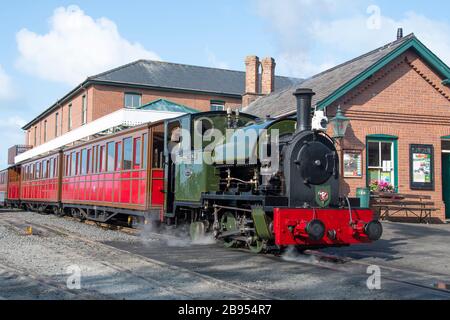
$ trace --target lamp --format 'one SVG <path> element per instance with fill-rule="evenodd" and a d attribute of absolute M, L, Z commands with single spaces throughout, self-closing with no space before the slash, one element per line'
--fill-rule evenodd
<path fill-rule="evenodd" d="M 341 110 L 341 109 L 340 105 L 337 110 L 336 116 L 332 119 L 330 121 L 331 124 L 333 129 L 333 138 L 336 139 L 340 139 L 344 138 L 345 134 L 350 123 L 350 119 L 344 116 L 344 115 Z"/>

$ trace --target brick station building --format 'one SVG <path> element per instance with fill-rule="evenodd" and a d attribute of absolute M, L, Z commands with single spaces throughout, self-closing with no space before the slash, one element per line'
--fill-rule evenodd
<path fill-rule="evenodd" d="M 262 117 L 268 115 L 277 117 L 295 114 L 296 102 L 293 94 L 298 87 L 311 88 L 316 94 L 312 102 L 316 108 L 325 110 L 330 119 L 336 115 L 338 105 L 350 120 L 350 124 L 345 136 L 339 145 L 341 158 L 344 158 L 341 170 L 345 173 L 341 183 L 342 195 L 349 194 L 355 196 L 356 188 L 369 186 L 374 180 L 382 180 L 391 183 L 399 193 L 429 195 L 438 211 L 432 213 L 436 221 L 444 221 L 450 218 L 450 156 L 450 69 L 412 34 L 405 37 L 400 37 L 394 42 L 305 80 L 301 83 L 258 99 L 245 108 L 244 112 L 252 113 Z"/>

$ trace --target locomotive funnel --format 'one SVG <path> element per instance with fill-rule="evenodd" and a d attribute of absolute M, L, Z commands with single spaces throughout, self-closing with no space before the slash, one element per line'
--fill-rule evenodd
<path fill-rule="evenodd" d="M 312 129 L 311 114 L 312 98 L 315 94 L 312 89 L 304 88 L 298 88 L 294 94 L 297 100 L 297 132 L 307 131 Z"/>

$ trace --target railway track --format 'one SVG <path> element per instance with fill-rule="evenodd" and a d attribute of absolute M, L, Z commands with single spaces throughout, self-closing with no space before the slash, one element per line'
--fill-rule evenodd
<path fill-rule="evenodd" d="M 27 221 L 20 221 L 13 219 L 2 219 L 1 224 L 11 226 L 20 232 L 25 233 L 26 228 L 31 226 L 38 233 L 43 230 L 72 239 L 79 244 L 82 243 L 89 246 L 95 254 L 92 255 L 92 259 L 101 261 L 101 264 L 120 273 L 125 274 L 145 282 L 151 287 L 161 290 L 161 296 L 175 296 L 181 299 L 195 299 L 200 297 L 206 299 L 212 294 L 209 292 L 196 292 L 193 288 L 188 286 L 188 291 L 183 286 L 177 287 L 180 283 L 186 283 L 187 278 L 190 282 L 201 283 L 201 287 L 209 288 L 208 290 L 216 291 L 226 299 L 274 300 L 278 298 L 248 288 L 244 288 L 240 286 L 206 275 L 184 268 L 182 268 L 123 250 L 107 244 L 87 239 L 68 232 L 67 230 L 53 226 Z M 154 272 L 150 274 L 144 270 L 146 268 L 135 269 L 125 266 L 131 264 L 144 266 L 147 265 L 149 270 L 160 269 L 158 273 Z M 122 260 L 126 260 L 127 264 L 118 262 Z"/>
<path fill-rule="evenodd" d="M 226 292 L 225 296 L 231 296 L 231 298 L 252 299 L 277 299 L 271 294 L 266 294 L 250 288 L 235 284 L 231 281 L 225 281 L 207 274 L 203 271 L 192 271 L 192 265 L 165 260 L 160 257 L 156 260 L 131 249 L 118 247 L 114 244 L 102 243 L 81 237 L 66 230 L 58 227 L 27 221 L 11 221 L 11 219 L 1 219 L 11 225 L 16 225 L 16 229 L 23 230 L 27 225 L 31 225 L 38 232 L 45 231 L 75 240 L 74 242 L 87 244 L 96 254 L 92 258 L 101 260 L 104 266 L 131 277 L 137 278 L 151 286 L 160 288 L 166 294 L 172 294 L 185 299 L 198 298 L 198 294 L 184 288 L 178 288 L 174 285 L 167 285 L 167 279 L 160 279 L 141 271 L 126 266 L 116 262 L 125 256 L 129 256 L 150 268 L 159 268 L 173 274 L 175 279 L 180 279 L 178 275 L 182 274 L 202 282 L 210 288 L 221 288 Z M 446 299 L 450 299 L 450 291 L 442 287 L 436 287 L 447 275 L 434 274 L 430 275 L 417 270 L 411 270 L 373 263 L 379 266 L 382 271 L 382 281 L 386 281 L 411 288 L 429 291 L 435 296 Z M 307 250 L 303 256 L 306 257 L 311 256 L 315 258 L 313 262 L 306 259 L 283 259 L 279 256 L 258 256 L 258 259 L 265 259 L 274 260 L 280 263 L 299 264 L 350 274 L 365 275 L 368 266 L 373 264 L 369 261 L 363 261 L 352 258 L 335 255 L 312 250 Z M 139 230 L 124 227 L 118 228 L 112 227 L 118 231 L 137 235 Z M 153 232 L 151 236 L 175 239 L 178 237 L 168 235 L 163 235 Z M 247 257 L 255 255 L 244 250 L 238 249 L 231 250 L 226 251 L 242 251 Z M 90 224 L 111 230 L 110 227 L 88 222 Z M 73 218 L 67 218 L 73 220 L 78 220 Z"/>

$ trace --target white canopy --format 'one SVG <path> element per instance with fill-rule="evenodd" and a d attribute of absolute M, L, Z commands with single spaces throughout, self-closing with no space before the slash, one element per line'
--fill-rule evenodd
<path fill-rule="evenodd" d="M 121 109 L 73 130 L 48 142 L 31 149 L 15 157 L 15 162 L 16 164 L 21 162 L 52 151 L 75 142 L 100 133 L 113 128 L 123 126 L 130 127 L 140 125 L 146 123 L 156 122 L 161 120 L 173 118 L 183 115 L 183 113 L 175 112 L 149 110 L 129 109 Z"/>

